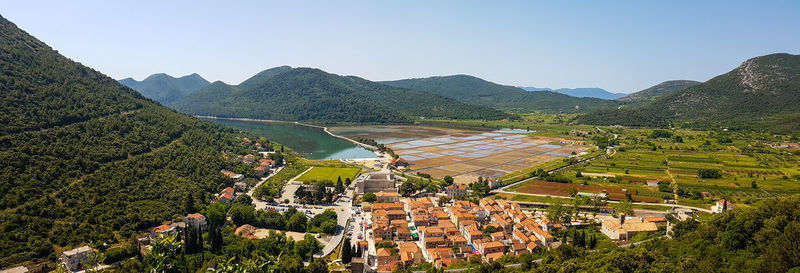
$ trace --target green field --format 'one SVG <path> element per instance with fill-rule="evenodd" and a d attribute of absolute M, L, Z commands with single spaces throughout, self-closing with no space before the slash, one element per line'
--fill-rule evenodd
<path fill-rule="evenodd" d="M 315 167 L 297 179 L 299 181 L 324 181 L 326 180 L 335 182 L 340 176 L 343 181 L 346 178 L 354 179 L 362 170 L 358 168 L 351 168 L 347 167 L 343 168 L 339 167 Z"/>

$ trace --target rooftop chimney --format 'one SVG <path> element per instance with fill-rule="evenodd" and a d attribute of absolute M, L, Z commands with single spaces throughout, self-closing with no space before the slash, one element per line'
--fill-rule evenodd
<path fill-rule="evenodd" d="M 620 226 L 623 226 L 624 224 L 626 215 L 623 213 L 621 213 L 620 216 L 619 222 Z"/>

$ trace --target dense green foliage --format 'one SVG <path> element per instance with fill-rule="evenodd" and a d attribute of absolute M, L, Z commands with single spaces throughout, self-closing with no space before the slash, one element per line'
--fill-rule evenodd
<path fill-rule="evenodd" d="M 645 243 L 639 247 L 627 249 L 612 247 L 606 247 L 596 252 L 584 252 L 569 246 L 550 251 L 543 261 L 543 265 L 532 272 L 555 272 L 562 269 L 571 272 L 590 270 L 596 272 L 787 272 L 800 266 L 800 225 L 800 196 L 768 199 L 751 208 L 745 208 L 727 212 L 713 217 L 709 222 L 698 225 L 694 222 L 679 222 L 675 227 L 675 240 L 660 239 Z"/>
<path fill-rule="evenodd" d="M 705 82 L 667 94 L 647 103 L 603 110 L 578 117 L 576 121 L 588 124 L 662 127 L 670 124 L 693 128 L 708 129 L 712 128 L 751 129 L 774 132 L 800 132 L 800 87 L 800 55 L 780 54 L 772 54 L 751 59 L 746 61 L 736 69 Z"/>
<path fill-rule="evenodd" d="M 700 82 L 689 80 L 672 80 L 670 81 L 666 81 L 640 91 L 632 93 L 624 97 L 617 99 L 618 101 L 629 102 L 640 102 L 652 100 L 656 98 L 673 92 L 682 89 L 696 85 L 701 83 Z"/>
<path fill-rule="evenodd" d="M 538 111 L 558 113 L 565 112 L 569 113 L 580 112 L 618 105 L 618 102 L 592 98 L 578 98 L 554 92 L 546 91 L 530 92 L 516 87 L 500 85 L 467 75 L 450 76 L 410 79 L 382 82 L 388 85 L 428 92 L 464 102 L 518 112 L 525 112 Z"/>
<path fill-rule="evenodd" d="M 493 109 L 462 103 L 454 100 L 420 91 L 396 88 L 355 77 L 348 77 L 331 74 L 317 69 L 278 67 L 260 73 L 238 86 L 230 86 L 217 82 L 188 96 L 184 99 L 176 102 L 170 106 L 185 113 L 223 117 L 239 117 L 274 120 L 367 123 L 407 123 L 412 121 L 414 117 L 464 119 L 500 119 L 512 117 L 507 114 Z"/>
<path fill-rule="evenodd" d="M 122 261 L 119 265 L 105 271 L 115 273 L 154 272 L 174 273 L 185 272 L 271 272 L 324 273 L 328 272 L 323 259 L 311 260 L 309 266 L 303 267 L 303 261 L 323 248 L 312 235 L 306 235 L 301 241 L 296 241 L 282 233 L 271 231 L 267 237 L 257 240 L 249 240 L 233 234 L 232 229 L 228 227 L 219 231 L 220 240 L 218 248 L 214 248 L 211 243 L 206 242 L 194 251 L 189 251 L 194 243 L 184 235 L 160 236 L 151 246 L 151 251 L 145 255 L 141 255 L 135 258 Z M 213 233 L 208 233 L 205 237 L 209 237 Z"/>
<path fill-rule="evenodd" d="M 178 78 L 162 73 L 158 73 L 150 76 L 141 81 L 137 81 L 131 78 L 119 80 L 120 83 L 133 89 L 139 92 L 146 97 L 157 101 L 165 105 L 169 104 L 199 89 L 209 85 L 211 83 L 195 73 Z"/>
<path fill-rule="evenodd" d="M 137 232 L 153 227 L 184 212 L 186 196 L 191 194 L 196 202 L 208 202 L 210 195 L 233 182 L 218 172 L 235 164 L 223 158 L 221 151 L 242 154 L 247 150 L 238 144 L 242 139 L 223 127 L 189 117 L 160 106 L 98 72 L 69 60 L 18 28 L 12 23 L 0 17 L 0 124 L 0 216 L 0 268 L 27 260 L 47 259 L 55 261 L 54 246 L 72 247 L 84 244 L 98 245 L 129 240 Z"/>

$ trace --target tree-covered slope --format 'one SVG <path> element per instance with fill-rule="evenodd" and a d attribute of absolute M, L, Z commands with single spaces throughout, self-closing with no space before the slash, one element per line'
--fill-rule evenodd
<path fill-rule="evenodd" d="M 165 105 L 173 102 L 199 89 L 209 85 L 209 82 L 196 73 L 177 78 L 171 76 L 163 73 L 158 73 L 150 76 L 141 81 L 137 81 L 131 78 L 122 79 L 119 82 L 139 92 L 146 97 L 157 101 Z"/>
<path fill-rule="evenodd" d="M 239 117 L 275 120 L 368 123 L 406 123 L 412 121 L 414 117 L 467 119 L 503 119 L 511 116 L 497 110 L 463 103 L 440 96 L 419 91 L 392 87 L 372 82 L 356 77 L 346 77 L 324 72 L 318 69 L 278 67 L 260 73 L 237 86 L 228 86 L 221 83 L 215 83 L 171 105 L 176 110 L 195 115 L 208 115 L 224 117 Z"/>
<path fill-rule="evenodd" d="M 676 91 L 660 97 L 649 103 L 599 111 L 578 118 L 579 122 L 591 124 L 613 124 L 643 126 L 659 126 L 670 122 L 691 127 L 708 128 L 756 129 L 781 132 L 800 131 L 800 68 L 800 55 L 772 54 L 751 59 L 744 62 L 738 67 L 727 73 L 716 77 L 706 82 Z"/>
<path fill-rule="evenodd" d="M 216 192 L 231 181 L 219 173 L 220 168 L 231 167 L 231 163 L 222 157 L 222 151 L 244 153 L 238 137 L 222 127 L 175 112 L 143 97 L 137 92 L 98 72 L 66 58 L 0 16 L 0 136 L 0 253 L 0 269 L 24 261 L 55 260 L 55 245 L 60 249 L 87 244 L 94 246 L 130 239 L 138 231 L 143 231 L 184 212 L 184 199 L 191 194 L 199 203 L 209 200 L 211 192 Z"/>
<path fill-rule="evenodd" d="M 700 223 L 691 220 L 674 223 L 675 239 L 657 239 L 643 244 L 637 247 L 621 248 L 612 245 L 599 247 L 592 252 L 570 246 L 563 246 L 549 252 L 538 266 L 528 272 L 762 272 L 766 273 L 797 272 L 800 268 L 800 196 L 795 196 L 768 199 L 749 208 L 742 208 L 715 215 L 708 222 Z"/>
<path fill-rule="evenodd" d="M 697 81 L 687 80 L 670 80 L 658 84 L 648 88 L 628 95 L 617 99 L 618 101 L 629 102 L 638 102 L 651 100 L 657 97 L 665 95 L 675 91 L 696 85 L 702 83 Z"/>
<path fill-rule="evenodd" d="M 423 91 L 455 99 L 462 102 L 480 105 L 518 112 L 542 111 L 549 112 L 579 112 L 617 105 L 617 102 L 593 98 L 578 98 L 549 91 L 530 92 L 516 87 L 496 84 L 476 77 L 465 75 L 446 76 L 388 81 L 380 83 L 397 87 Z"/>

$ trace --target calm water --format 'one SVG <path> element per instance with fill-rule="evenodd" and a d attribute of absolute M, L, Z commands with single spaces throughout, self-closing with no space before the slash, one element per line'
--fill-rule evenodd
<path fill-rule="evenodd" d="M 346 140 L 334 137 L 328 134 L 319 128 L 300 125 L 292 123 L 268 122 L 245 121 L 212 119 L 207 120 L 237 129 L 247 131 L 255 135 L 264 137 L 272 141 L 275 141 L 293 149 L 305 158 L 318 160 L 323 159 L 373 158 L 376 158 L 375 154 Z"/>

